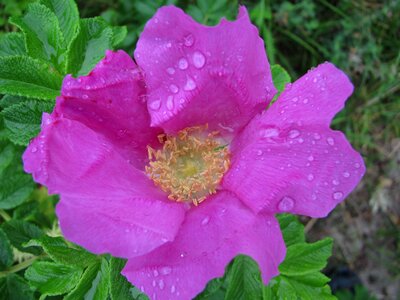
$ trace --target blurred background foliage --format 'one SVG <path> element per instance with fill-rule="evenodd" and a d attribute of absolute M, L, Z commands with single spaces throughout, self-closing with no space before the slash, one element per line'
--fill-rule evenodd
<path fill-rule="evenodd" d="M 317 221 L 304 219 L 309 236 L 313 239 L 329 235 L 335 237 L 335 254 L 327 271 L 333 279 L 332 286 L 340 299 L 372 299 L 373 295 L 380 299 L 391 299 L 400 293 L 400 166 L 400 1 L 396 0 L 334 0 L 313 0 L 283 1 L 263 0 L 253 1 L 221 0 L 114 0 L 77 0 L 81 17 L 101 16 L 112 25 L 127 25 L 128 34 L 121 47 L 130 53 L 134 50 L 137 39 L 146 22 L 155 12 L 159 6 L 173 4 L 181 7 L 198 21 L 210 25 L 216 25 L 223 16 L 231 20 L 235 18 L 239 4 L 245 5 L 249 10 L 253 22 L 259 28 L 260 34 L 265 41 L 270 62 L 281 64 L 295 80 L 311 67 L 328 60 L 332 62 L 347 73 L 355 85 L 355 91 L 344 110 L 337 115 L 333 123 L 333 128 L 343 130 L 355 148 L 360 150 L 366 161 L 368 170 L 363 182 L 350 198 L 326 219 Z M 17 30 L 7 22 L 10 15 L 20 16 L 31 0 L 0 0 L 0 34 Z"/>

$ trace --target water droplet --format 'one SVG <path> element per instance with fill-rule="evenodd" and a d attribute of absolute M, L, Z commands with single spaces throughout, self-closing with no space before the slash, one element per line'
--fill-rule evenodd
<path fill-rule="evenodd" d="M 354 167 L 358 169 L 358 167 L 359 169 L 361 165 L 358 163 L 356 163 L 355 162 Z"/>
<path fill-rule="evenodd" d="M 343 195 L 343 193 L 341 192 L 336 192 L 333 194 L 333 198 L 336 200 L 338 200 L 342 199 Z"/>
<path fill-rule="evenodd" d="M 156 25 L 159 21 L 159 19 L 158 18 L 154 18 L 154 23 L 156 23 Z"/>
<path fill-rule="evenodd" d="M 203 225 L 203 226 L 208 224 L 210 219 L 210 218 L 211 217 L 207 216 L 202 220 L 201 225 Z"/>
<path fill-rule="evenodd" d="M 38 150 L 37 147 L 33 146 L 31 150 L 32 153 L 38 152 L 36 151 Z"/>
<path fill-rule="evenodd" d="M 260 131 L 260 136 L 264 138 L 276 137 L 279 136 L 279 130 L 275 128 L 265 128 Z"/>
<path fill-rule="evenodd" d="M 332 182 L 332 184 L 336 186 L 339 185 L 340 182 L 338 180 L 334 179 Z"/>
<path fill-rule="evenodd" d="M 178 86 L 174 85 L 176 84 L 172 84 L 169 86 L 169 90 L 173 93 L 175 94 L 178 93 L 179 89 Z"/>
<path fill-rule="evenodd" d="M 350 173 L 346 171 L 346 172 L 343 173 L 343 176 L 346 178 L 350 177 Z"/>
<path fill-rule="evenodd" d="M 193 54 L 193 63 L 196 68 L 201 69 L 205 64 L 205 60 L 206 62 L 205 56 L 199 51 L 195 51 Z"/>
<path fill-rule="evenodd" d="M 85 94 L 81 97 L 84 99 L 88 99 L 90 97 L 86 94 Z"/>
<path fill-rule="evenodd" d="M 289 133 L 289 137 L 293 139 L 294 138 L 298 137 L 300 134 L 301 133 L 297 130 L 291 130 Z"/>
<path fill-rule="evenodd" d="M 161 290 L 164 289 L 165 285 L 163 280 L 161 278 L 160 281 L 159 280 L 158 285 Z"/>
<path fill-rule="evenodd" d="M 311 197 L 313 199 L 311 200 L 316 200 L 317 198 L 318 197 L 314 194 L 313 193 Z"/>
<path fill-rule="evenodd" d="M 299 138 L 298 141 L 301 145 L 304 141 L 304 139 L 303 138 Z"/>
<path fill-rule="evenodd" d="M 293 103 L 294 102 L 297 102 L 298 101 L 298 97 L 296 97 L 292 98 Z"/>
<path fill-rule="evenodd" d="M 257 153 L 258 156 L 260 156 L 264 153 L 263 152 L 262 150 L 258 150 Z"/>
<path fill-rule="evenodd" d="M 194 38 L 192 34 L 190 34 L 184 37 L 184 45 L 188 47 L 192 46 L 194 43 Z"/>
<path fill-rule="evenodd" d="M 187 62 L 186 58 L 182 58 L 178 61 L 178 65 L 179 69 L 184 70 L 188 68 L 188 60 Z"/>
<path fill-rule="evenodd" d="M 173 75 L 175 73 L 175 69 L 172 67 L 170 67 L 166 69 L 166 72 L 171 75 Z"/>
<path fill-rule="evenodd" d="M 195 89 L 196 88 L 196 84 L 192 78 L 188 76 L 187 79 L 186 83 L 183 89 L 186 91 L 190 91 Z"/>
<path fill-rule="evenodd" d="M 172 272 L 172 268 L 167 266 L 165 267 L 164 267 L 160 269 L 160 273 L 163 275 L 167 275 L 171 273 Z"/>
<path fill-rule="evenodd" d="M 156 285 L 156 281 L 154 279 L 152 282 L 152 286 L 155 287 Z"/>
<path fill-rule="evenodd" d="M 240 62 L 244 61 L 243 60 L 243 56 L 239 55 L 237 55 L 237 60 Z"/>
<path fill-rule="evenodd" d="M 315 158 L 311 155 L 307 158 L 309 162 L 310 161 L 313 161 L 314 159 Z"/>
<path fill-rule="evenodd" d="M 181 258 L 183 258 L 188 254 L 186 252 L 182 252 L 180 255 Z"/>
<path fill-rule="evenodd" d="M 311 181 L 314 179 L 314 175 L 313 174 L 309 174 L 307 177 L 308 180 Z"/>
<path fill-rule="evenodd" d="M 313 135 L 315 140 L 319 140 L 321 137 L 318 133 L 314 133 Z"/>
<path fill-rule="evenodd" d="M 175 293 L 176 289 L 177 288 L 173 285 L 172 284 L 170 291 L 172 294 Z"/>
<path fill-rule="evenodd" d="M 317 82 L 317 78 L 314 78 L 313 81 L 315 84 Z"/>
<path fill-rule="evenodd" d="M 170 96 L 168 96 L 166 104 L 168 110 L 172 110 L 174 106 L 173 97 L 171 94 Z"/>
<path fill-rule="evenodd" d="M 294 200 L 291 198 L 287 196 L 284 196 L 280 201 L 278 205 L 278 209 L 281 211 L 287 212 L 292 210 L 294 206 Z"/>
<path fill-rule="evenodd" d="M 332 146 L 333 144 L 334 146 L 334 139 L 330 137 L 327 138 L 327 143 Z"/>
<path fill-rule="evenodd" d="M 159 275 L 159 272 L 156 270 L 153 270 L 153 274 L 155 278 L 156 277 Z"/>
<path fill-rule="evenodd" d="M 166 45 L 167 48 L 171 48 L 172 47 L 172 43 L 170 42 L 169 41 Z"/>
<path fill-rule="evenodd" d="M 153 110 L 157 110 L 159 109 L 161 105 L 161 101 L 159 100 L 154 100 L 154 101 L 150 103 L 150 108 Z"/>
<path fill-rule="evenodd" d="M 303 101 L 304 104 L 307 104 L 309 100 L 308 98 L 305 98 Z"/>

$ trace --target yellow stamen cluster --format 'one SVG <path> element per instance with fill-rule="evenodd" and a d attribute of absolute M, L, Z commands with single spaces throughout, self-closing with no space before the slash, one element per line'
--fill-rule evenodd
<path fill-rule="evenodd" d="M 208 126 L 187 128 L 179 132 L 176 136 L 160 135 L 159 139 L 163 146 L 162 150 L 156 150 L 148 146 L 148 152 L 150 163 L 146 168 L 146 172 L 156 185 L 169 194 L 168 198 L 172 200 L 181 202 L 192 201 L 195 206 L 201 203 L 208 195 L 216 193 L 216 190 L 225 172 L 228 170 L 230 162 L 228 149 L 220 144 L 217 140 L 218 132 L 206 133 Z"/>

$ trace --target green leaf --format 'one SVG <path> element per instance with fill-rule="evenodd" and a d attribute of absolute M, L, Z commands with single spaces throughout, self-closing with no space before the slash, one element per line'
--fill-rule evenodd
<path fill-rule="evenodd" d="M 294 244 L 299 243 L 305 243 L 304 226 L 297 220 L 299 219 L 295 216 L 290 214 L 279 214 L 277 217 L 278 220 L 282 231 L 285 244 L 288 247 Z"/>
<path fill-rule="evenodd" d="M 322 240 L 311 244 L 303 243 L 295 244 L 287 248 L 287 252 L 286 257 L 283 263 L 279 266 L 279 270 L 281 274 L 288 275 L 302 275 L 310 273 L 316 271 L 318 271 L 325 267 L 327 263 L 327 260 L 330 256 L 332 252 L 332 246 L 333 242 L 331 238 L 326 238 Z"/>
<path fill-rule="evenodd" d="M 21 33 L 11 32 L 0 36 L 0 56 L 7 56 L 26 55 L 26 50 L 24 38 L 22 34 Z"/>
<path fill-rule="evenodd" d="M 101 261 L 88 267 L 82 277 L 79 283 L 74 290 L 65 297 L 65 300 L 84 299 L 108 299 L 110 282 L 110 266 L 106 258 L 103 258 Z M 130 299 L 128 298 L 118 298 L 121 299 Z"/>
<path fill-rule="evenodd" d="M 19 220 L 10 220 L 9 222 L 3 223 L 1 227 L 8 237 L 10 241 L 12 246 L 23 252 L 28 252 L 33 254 L 38 255 L 42 253 L 40 247 L 33 246 L 29 247 L 22 246 L 31 239 L 38 238 L 44 234 L 40 228 L 33 224 L 25 221 Z"/>
<path fill-rule="evenodd" d="M 196 296 L 195 300 L 216 300 L 223 299 L 225 296 L 226 292 L 224 286 L 224 282 L 225 278 L 215 278 L 208 282 L 203 292 Z"/>
<path fill-rule="evenodd" d="M 0 142 L 0 209 L 8 209 L 13 208 L 19 205 L 27 199 L 33 190 L 34 184 L 30 175 L 24 173 L 22 169 L 22 162 L 21 158 L 22 152 L 20 148 L 4 142 Z"/>
<path fill-rule="evenodd" d="M 34 239 L 25 244 L 25 246 L 41 246 L 51 259 L 58 263 L 80 267 L 85 267 L 92 264 L 96 263 L 97 259 L 96 255 L 92 254 L 81 248 L 77 246 L 74 248 L 68 245 L 62 237 L 51 237 L 47 235 L 44 235 L 37 239 Z"/>
<path fill-rule="evenodd" d="M 126 26 L 113 26 L 112 28 L 111 26 L 113 33 L 112 44 L 114 48 L 116 47 L 124 41 L 127 35 L 128 31 Z"/>
<path fill-rule="evenodd" d="M 28 101 L 8 107 L 1 112 L 4 118 L 4 123 L 7 133 L 9 139 L 16 144 L 21 145 L 28 145 L 31 139 L 35 137 L 40 131 L 40 126 L 43 112 L 47 112 L 50 113 L 53 109 L 54 104 L 51 102 L 47 102 L 33 99 Z"/>
<path fill-rule="evenodd" d="M 30 285 L 34 287 L 42 293 L 41 299 L 42 298 L 47 295 L 61 295 L 66 293 L 73 289 L 77 285 L 82 274 L 82 269 L 55 263 L 49 262 L 39 261 L 35 261 L 25 272 L 25 277 L 29 282 Z"/>
<path fill-rule="evenodd" d="M 290 76 L 286 71 L 284 68 L 279 65 L 275 64 L 276 65 L 272 65 L 271 70 L 273 82 L 275 87 L 278 91 L 274 98 L 272 102 L 276 100 L 280 94 L 284 89 L 286 84 L 291 82 L 291 80 Z"/>
<path fill-rule="evenodd" d="M 33 293 L 25 279 L 16 274 L 10 274 L 4 278 L 0 278 L 0 300 L 29 300 L 34 299 Z"/>
<path fill-rule="evenodd" d="M 130 284 L 127 280 L 121 273 L 122 270 L 126 263 L 126 260 L 113 257 L 110 260 L 110 292 L 111 300 L 118 300 L 122 299 L 127 300 L 139 299 L 141 300 L 148 299 L 148 297 L 140 292 Z"/>
<path fill-rule="evenodd" d="M 19 27 L 24 34 L 28 53 L 33 58 L 41 59 L 46 62 L 50 62 L 54 67 L 60 71 L 64 71 L 65 57 L 66 48 L 63 36 L 56 15 L 48 8 L 44 5 L 37 3 L 33 3 L 28 6 L 28 9 L 24 16 L 20 17 L 11 17 L 10 22 Z"/>
<path fill-rule="evenodd" d="M 113 31 L 102 18 L 80 19 L 80 31 L 71 44 L 68 50 L 67 73 L 73 74 L 74 76 L 85 75 L 90 72 L 93 68 L 104 56 L 107 49 L 113 49 Z"/>
<path fill-rule="evenodd" d="M 55 99 L 59 94 L 60 86 L 61 88 L 62 77 L 50 69 L 49 66 L 30 57 L 24 56 L 14 56 L 12 57 L 0 57 L 0 94 L 6 94 L 36 98 L 41 99 Z"/>
<path fill-rule="evenodd" d="M 25 102 L 28 98 L 18 96 L 6 95 L 1 99 L 0 100 L 0 108 L 2 108 L 4 109 L 10 106 L 21 103 Z"/>
<path fill-rule="evenodd" d="M 228 269 L 228 273 L 226 279 L 228 283 L 227 293 L 226 291 L 225 299 L 262 299 L 262 285 L 261 276 L 259 268 L 257 264 L 254 260 L 247 256 L 239 255 L 235 259 Z"/>
<path fill-rule="evenodd" d="M 13 253 L 11 247 L 11 245 L 6 235 L 2 229 L 0 227 L 0 270 L 3 270 L 11 266 L 13 262 Z"/>
<path fill-rule="evenodd" d="M 56 16 L 58 20 L 59 26 L 63 34 L 65 40 L 67 48 L 77 33 L 79 29 L 79 15 L 78 8 L 74 0 L 41 0 L 41 3 L 50 9 Z"/>

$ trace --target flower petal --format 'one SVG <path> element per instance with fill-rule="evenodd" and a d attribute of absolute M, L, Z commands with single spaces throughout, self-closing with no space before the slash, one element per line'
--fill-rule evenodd
<path fill-rule="evenodd" d="M 23 156 L 25 172 L 31 173 L 36 181 L 48 187 L 50 193 L 61 193 L 61 201 L 57 209 L 62 230 L 67 238 L 97 253 L 109 252 L 118 256 L 130 257 L 150 251 L 156 247 L 174 239 L 185 214 L 183 206 L 169 201 L 163 193 L 157 189 L 144 173 L 133 166 L 116 151 L 108 139 L 92 130 L 79 122 L 52 116 L 46 114 L 43 118 L 44 122 L 41 134 L 31 142 Z M 159 221 L 161 215 L 163 220 Z M 130 233 L 125 231 L 129 229 Z"/>
<path fill-rule="evenodd" d="M 232 194 L 228 192 L 220 192 L 188 212 L 185 220 L 174 242 L 166 244 L 146 255 L 129 259 L 122 273 L 127 277 L 129 281 L 147 293 L 153 299 L 191 299 L 205 288 L 206 283 L 213 278 L 223 276 L 226 265 L 238 254 L 245 254 L 250 256 L 258 262 L 262 271 L 262 276 L 265 283 L 278 274 L 278 265 L 283 261 L 286 251 L 279 226 L 275 218 L 271 215 L 255 215 L 247 208 Z"/>
<path fill-rule="evenodd" d="M 82 246 L 92 252 L 98 254 L 110 253 L 115 256 L 127 258 L 145 254 L 167 242 L 173 241 L 184 218 L 184 210 L 182 206 L 171 201 L 167 202 L 159 199 L 150 190 L 148 195 L 133 196 L 129 195 L 123 198 L 113 199 L 61 196 L 61 200 L 57 205 L 56 210 L 62 232 L 67 239 Z"/>
<path fill-rule="evenodd" d="M 336 112 L 343 107 L 343 104 L 352 91 L 352 85 L 343 73 L 330 64 L 323 64 L 298 80 L 282 94 L 274 105 L 264 113 L 254 118 L 232 144 L 232 166 L 223 179 L 223 186 L 233 192 L 255 211 L 282 212 L 289 212 L 316 217 L 324 217 L 356 187 L 365 172 L 365 167 L 361 156 L 351 147 L 343 133 L 329 129 L 328 125 Z"/>
<path fill-rule="evenodd" d="M 135 59 L 144 72 L 149 94 L 148 106 L 151 117 L 152 126 L 159 126 L 168 132 L 173 132 L 184 128 L 208 123 L 211 129 L 217 129 L 228 133 L 239 129 L 247 123 L 256 113 L 265 108 L 276 92 L 273 83 L 263 41 L 259 36 L 256 27 L 251 24 L 247 11 L 244 7 L 240 8 L 237 20 L 232 22 L 221 20 L 220 24 L 214 27 L 210 27 L 199 24 L 181 10 L 172 6 L 160 8 L 155 15 L 146 25 L 144 30 L 139 39 L 135 53 Z"/>
<path fill-rule="evenodd" d="M 137 166 L 141 167 L 144 161 L 137 161 L 137 156 L 144 156 L 147 150 L 146 145 L 154 145 L 157 141 L 157 135 L 162 131 L 150 127 L 150 117 L 147 111 L 145 90 L 142 76 L 138 68 L 130 56 L 122 51 L 113 52 L 108 50 L 104 59 L 99 62 L 89 75 L 80 77 L 76 79 L 69 75 L 65 77 L 62 88 L 61 95 L 57 100 L 55 113 L 70 119 L 78 121 L 108 138 L 116 146 L 116 150 L 120 152 Z"/>

